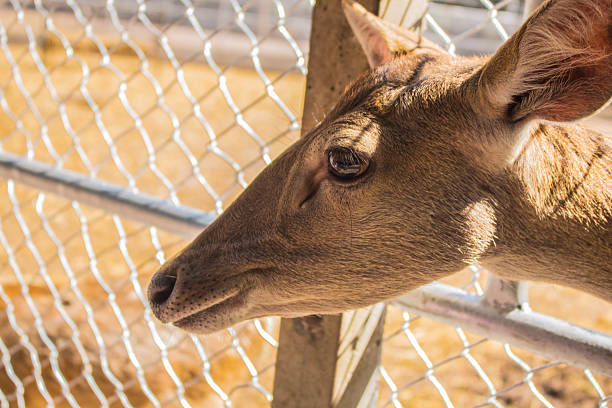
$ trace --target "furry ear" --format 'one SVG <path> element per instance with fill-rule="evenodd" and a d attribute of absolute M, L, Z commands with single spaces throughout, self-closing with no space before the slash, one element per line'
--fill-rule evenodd
<path fill-rule="evenodd" d="M 507 115 L 510 121 L 540 119 L 561 122 L 573 121 L 588 116 L 607 104 L 612 96 L 612 0 L 554 0 L 544 3 L 498 51 L 477 74 L 479 97 L 497 115 Z"/>
<path fill-rule="evenodd" d="M 367 57 L 370 67 L 374 68 L 385 64 L 396 56 L 411 53 L 418 53 L 426 50 L 438 52 L 444 52 L 441 48 L 414 32 L 385 21 L 367 11 L 363 6 L 351 0 L 342 0 L 345 15 L 356 37 L 360 43 Z"/>

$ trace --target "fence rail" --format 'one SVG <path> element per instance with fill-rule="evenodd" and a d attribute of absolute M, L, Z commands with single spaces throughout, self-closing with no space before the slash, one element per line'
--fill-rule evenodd
<path fill-rule="evenodd" d="M 612 377 L 612 336 L 573 325 L 565 321 L 529 310 L 529 306 L 509 303 L 500 308 L 498 303 L 487 302 L 487 296 L 478 296 L 449 285 L 434 283 L 396 299 L 394 303 L 406 310 L 452 325 L 461 327 L 469 331 L 506 343 L 513 344 L 556 361 L 560 361 Z"/>
<path fill-rule="evenodd" d="M 113 213 L 120 214 L 124 217 L 148 225 L 155 226 L 188 240 L 193 239 L 215 219 L 214 215 L 188 207 L 177 205 L 150 195 L 134 192 L 119 186 L 82 175 L 71 171 L 59 169 L 46 164 L 21 158 L 21 156 L 0 152 L 0 176 L 34 188 Z"/>
<path fill-rule="evenodd" d="M 4 199 L 0 201 L 0 318 L 0 406 L 263 406 L 269 406 L 283 381 L 274 380 L 279 327 L 278 319 L 255 320 L 214 336 L 203 337 L 179 333 L 154 321 L 142 291 L 152 272 L 188 240 L 205 228 L 270 160 L 298 136 L 306 68 L 311 2 L 306 0 L 124 1 L 10 1 L 0 6 L 0 186 Z M 397 406 L 416 400 L 444 406 L 525 406 L 531 398 L 546 406 L 607 406 L 612 397 L 612 335 L 532 311 L 523 285 L 490 277 L 485 291 L 481 287 L 483 271 L 474 267 L 464 288 L 436 282 L 394 300 L 385 311 L 385 304 L 325 321 L 334 338 L 325 341 L 330 356 L 338 356 L 323 377 L 309 370 L 315 381 L 325 380 L 326 399 L 338 407 Z M 426 6 L 422 21 L 425 34 L 453 53 L 489 52 L 520 25 L 523 2 L 516 0 L 437 1 Z M 415 21 L 407 11 L 418 1 L 389 0 L 380 3 L 381 16 L 408 26 Z M 295 358 L 294 363 L 276 371 L 292 384 L 291 371 L 309 363 L 308 355 L 296 356 L 298 347 L 286 349 L 282 339 L 278 359 Z M 319 105 L 306 102 L 303 127 L 320 119 Z M 603 332 L 612 327 L 606 310 L 598 309 Z M 488 349 L 486 337 L 498 341 L 503 350 Z M 475 384 L 457 383 L 458 372 Z M 493 369 L 493 360 L 515 368 Z M 309 398 L 307 384 L 297 384 L 305 398 Z M 538 375 L 554 370 L 554 374 L 538 383 Z M 454 333 L 458 339 L 453 345 L 445 344 Z M 512 351 L 512 345 L 535 354 Z"/>

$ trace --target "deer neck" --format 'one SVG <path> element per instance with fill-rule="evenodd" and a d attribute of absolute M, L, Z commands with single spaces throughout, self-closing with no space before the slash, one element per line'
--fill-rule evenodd
<path fill-rule="evenodd" d="M 574 287 L 608 299 L 612 296 L 612 234 L 609 227 L 612 220 L 612 178 L 610 172 L 612 165 L 612 144 L 610 138 L 577 125 L 563 126 L 536 124 L 528 130 L 512 164 L 504 175 L 503 187 L 496 189 L 496 218 L 495 245 L 491 245 L 488 256 L 483 257 L 483 265 L 500 275 L 508 278 L 546 281 Z"/>

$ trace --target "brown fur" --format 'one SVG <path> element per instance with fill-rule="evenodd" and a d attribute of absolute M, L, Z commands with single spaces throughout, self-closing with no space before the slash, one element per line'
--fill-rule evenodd
<path fill-rule="evenodd" d="M 381 47 L 398 47 L 401 30 L 383 24 L 350 2 L 345 3 L 353 29 L 368 31 L 358 37 L 375 67 L 355 81 L 325 120 L 268 166 L 224 214 L 154 278 L 149 288 L 152 311 L 161 320 L 193 332 L 210 332 L 258 315 L 295 316 L 343 311 L 388 299 L 478 262 L 500 275 L 515 279 L 535 279 L 576 287 L 609 300 L 612 288 L 610 219 L 612 206 L 611 171 L 612 143 L 609 137 L 576 126 L 555 124 L 550 121 L 571 121 L 597 111 L 612 96 L 611 49 L 611 0 L 588 1 L 561 0 L 545 3 L 492 58 L 453 58 L 433 46 L 413 52 L 414 34 L 407 34 L 403 48 L 384 51 Z M 335 179 L 328 169 L 327 152 L 334 147 L 349 147 L 372 159 L 364 176 L 348 182 Z"/>

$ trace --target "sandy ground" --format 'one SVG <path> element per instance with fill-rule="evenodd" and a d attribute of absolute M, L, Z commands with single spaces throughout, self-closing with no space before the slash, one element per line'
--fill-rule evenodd
<path fill-rule="evenodd" d="M 23 381 L 28 408 L 44 404 L 43 389 L 37 387 L 30 343 L 43 363 L 40 372 L 49 393 L 61 406 L 67 406 L 57 374 L 60 370 L 79 406 L 99 405 L 86 380 L 89 374 L 114 406 L 122 406 L 112 378 L 124 384 L 125 397 L 136 407 L 153 406 L 142 389 L 148 387 L 160 402 L 180 406 L 172 371 L 186 387 L 185 398 L 195 406 L 224 406 L 212 381 L 225 391 L 236 407 L 268 406 L 266 396 L 257 385 L 271 393 L 275 349 L 260 336 L 251 322 L 238 327 L 236 337 L 223 333 L 201 338 L 197 345 L 186 335 L 154 324 L 160 337 L 169 347 L 166 361 L 160 359 L 161 353 L 138 294 L 160 262 L 176 253 L 185 243 L 175 237 L 86 207 L 76 207 L 60 197 L 38 195 L 37 191 L 0 180 L 0 218 L 3 244 L 0 248 L 1 307 L 8 312 L 0 317 L 3 356 L 0 389 L 16 407 L 17 376 Z M 241 191 L 232 163 L 244 169 L 247 183 L 264 165 L 259 144 L 235 123 L 236 118 L 220 91 L 218 75 L 200 64 L 185 63 L 183 76 L 206 119 L 205 123 L 177 83 L 175 71 L 166 62 L 150 59 L 148 69 L 157 79 L 165 97 L 162 104 L 130 50 L 117 50 L 110 62 L 126 76 L 122 80 L 112 69 L 99 67 L 99 56 L 85 40 L 71 61 L 59 47 L 50 44 L 40 55 L 46 67 L 53 67 L 48 76 L 58 95 L 52 95 L 30 54 L 22 47 L 10 47 L 17 62 L 23 86 L 31 96 L 25 99 L 6 57 L 0 58 L 0 82 L 3 98 L 12 113 L 0 112 L 0 138 L 2 149 L 24 156 L 31 147 L 35 160 L 56 163 L 41 135 L 47 135 L 67 169 L 88 173 L 88 167 L 74 148 L 76 139 L 98 178 L 125 186 L 129 183 L 118 167 L 119 161 L 134 178 L 137 189 L 165 198 L 171 193 L 153 172 L 158 168 L 176 188 L 175 194 L 183 204 L 208 211 L 215 210 L 215 200 L 192 174 L 192 165 L 177 144 L 169 141 L 175 128 L 164 108 L 168 105 L 176 115 L 181 140 L 200 161 L 201 175 L 226 205 Z M 541 368 L 531 373 L 510 359 L 503 345 L 465 333 L 470 355 L 478 362 L 497 391 L 509 388 L 496 399 L 503 407 L 543 407 L 535 397 L 529 382 L 556 407 L 594 407 L 599 398 L 583 371 L 560 364 L 541 369 L 548 360 L 511 348 L 530 368 Z M 490 392 L 466 356 L 463 342 L 455 329 L 424 318 L 412 319 L 407 327 L 435 368 L 433 373 L 457 408 L 485 404 Z M 405 319 L 397 308 L 390 308 L 385 327 L 383 365 L 400 391 L 397 397 L 404 407 L 439 407 L 445 405 L 414 345 L 401 329 Z M 232 68 L 225 72 L 228 88 L 237 106 L 244 110 L 244 119 L 267 145 L 273 158 L 297 137 L 297 131 L 285 132 L 290 122 L 273 100 L 264 96 L 265 86 L 254 71 Z M 543 285 L 532 285 L 532 308 L 599 331 L 612 333 L 612 310 L 607 303 L 575 291 Z M 305 78 L 295 73 L 283 74 L 270 72 L 276 91 L 292 112 L 300 112 Z M 206 130 L 208 126 L 215 131 L 219 149 L 233 158 L 229 161 L 207 149 L 213 138 Z M 390 406 L 390 389 L 383 381 L 380 393 L 380 406 Z M 154 169 L 147 165 L 146 138 L 157 154 Z M 595 375 L 606 396 L 612 391 L 612 379 Z M 470 283 L 469 273 L 462 273 L 447 280 L 460 286 Z M 263 326 L 277 338 L 277 319 L 264 319 Z M 103 134 L 107 133 L 118 153 L 112 158 Z M 248 356 L 259 376 L 250 374 L 243 352 Z M 83 85 L 83 65 L 92 68 L 87 81 Z M 79 296 L 80 292 L 92 308 L 90 313 Z M 96 340 L 95 331 L 100 332 L 105 346 Z M 138 119 L 127 113 L 126 100 Z M 33 113 L 28 103 L 34 103 L 39 113 Z M 99 116 L 92 111 L 92 102 L 99 108 Z M 125 94 L 116 92 L 123 82 Z M 51 342 L 60 350 L 55 356 Z M 608 122 L 594 120 L 599 127 Z M 66 131 L 68 121 L 73 133 Z"/>

